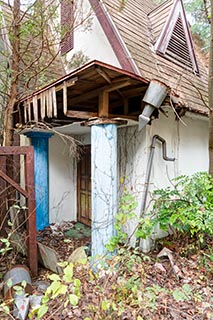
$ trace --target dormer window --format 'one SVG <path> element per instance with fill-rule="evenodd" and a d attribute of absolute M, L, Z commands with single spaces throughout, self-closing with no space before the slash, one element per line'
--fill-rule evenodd
<path fill-rule="evenodd" d="M 64 54 L 68 52 L 72 49 L 73 49 L 74 41 L 73 22 L 74 18 L 73 15 L 73 0 L 62 0 L 61 3 L 61 23 L 62 39 L 60 45 L 61 54 Z"/>
<path fill-rule="evenodd" d="M 186 18 L 183 6 L 182 1 L 177 0 L 174 4 L 173 9 L 165 24 L 163 29 L 157 41 L 154 46 L 156 52 L 164 57 L 180 66 L 184 67 L 185 69 L 192 70 L 195 74 L 199 74 L 198 66 L 195 55 L 193 45 L 192 39 L 189 28 Z"/>

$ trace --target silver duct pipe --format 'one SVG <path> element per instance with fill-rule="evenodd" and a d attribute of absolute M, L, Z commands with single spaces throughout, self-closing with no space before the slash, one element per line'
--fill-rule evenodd
<path fill-rule="evenodd" d="M 146 202 L 147 198 L 149 185 L 150 181 L 151 172 L 153 161 L 154 154 L 156 143 L 157 140 L 162 143 L 162 151 L 163 159 L 166 161 L 175 161 L 175 158 L 167 156 L 166 141 L 166 140 L 158 135 L 154 135 L 152 139 L 151 147 L 150 147 L 151 149 L 147 165 L 146 175 L 145 180 L 145 188 L 144 193 L 141 210 L 141 214 L 143 214 L 145 210 L 146 206 Z"/>
<path fill-rule="evenodd" d="M 145 106 L 143 111 L 141 115 L 139 115 L 139 130 L 140 130 L 145 127 L 148 122 L 150 121 L 150 117 L 153 112 L 155 108 L 159 108 L 164 100 L 169 90 L 169 87 L 157 80 L 151 80 L 151 81 L 148 88 L 147 89 L 143 99 L 143 102 L 145 102 Z"/>
<path fill-rule="evenodd" d="M 146 174 L 145 179 L 144 191 L 141 208 L 140 217 L 141 218 L 145 212 L 147 199 L 148 192 L 150 181 L 151 171 L 153 163 L 154 153 L 157 140 L 162 143 L 162 155 L 164 160 L 167 161 L 175 161 L 175 158 L 167 156 L 166 140 L 160 136 L 158 135 L 154 135 L 152 138 L 152 142 L 150 148 L 151 149 L 150 152 L 148 161 L 147 166 Z M 137 239 L 136 242 L 136 246 L 139 246 L 140 240 L 141 239 Z M 140 223 L 138 226 L 139 229 L 140 225 Z"/>

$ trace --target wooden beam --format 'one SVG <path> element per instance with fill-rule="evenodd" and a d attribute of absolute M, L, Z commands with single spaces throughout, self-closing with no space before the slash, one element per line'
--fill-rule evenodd
<path fill-rule="evenodd" d="M 69 87 L 73 86 L 78 81 L 78 77 L 74 77 L 74 78 L 67 80 L 66 80 L 61 84 L 57 86 L 55 86 L 55 88 L 56 92 L 62 90 L 64 86 L 64 83 L 66 83 L 66 86 Z"/>
<path fill-rule="evenodd" d="M 98 73 L 110 84 L 112 83 L 112 81 L 105 71 L 103 71 L 103 69 L 99 66 L 95 68 Z"/>
<path fill-rule="evenodd" d="M 105 91 L 101 91 L 99 94 L 99 99 L 98 112 L 98 116 L 101 117 L 106 117 L 107 119 L 109 112 L 109 92 Z"/>
<path fill-rule="evenodd" d="M 125 80 L 127 81 L 118 81 L 117 83 L 113 83 L 107 86 L 106 87 L 104 90 L 104 91 L 109 92 L 116 91 L 114 90 L 120 89 L 124 87 L 128 86 L 132 83 L 131 82 L 130 80 Z"/>
<path fill-rule="evenodd" d="M 120 88 L 122 88 L 128 86 L 132 84 L 132 81 L 130 80 L 124 80 L 126 81 L 121 80 L 123 81 L 118 81 L 114 83 L 113 82 L 110 84 L 97 89 L 91 91 L 82 95 L 78 96 L 74 98 L 70 98 L 69 101 L 70 101 L 70 105 L 74 105 L 83 100 L 87 100 L 93 98 L 97 96 L 99 96 L 100 91 L 102 91 L 111 92 Z"/>
<path fill-rule="evenodd" d="M 36 207 L 35 196 L 34 173 L 34 166 L 32 165 L 34 162 L 34 153 L 32 145 L 27 151 L 26 155 L 25 168 L 25 183 L 28 195 L 27 201 L 28 213 L 27 223 L 28 235 L 28 259 L 31 272 L 34 277 L 37 276 L 38 272 L 38 267 L 37 244 L 36 221 Z"/>
<path fill-rule="evenodd" d="M 68 110 L 66 116 L 72 118 L 84 119 L 86 120 L 92 118 L 98 117 L 98 113 L 96 112 L 78 111 L 73 110 L 75 111 Z M 128 115 L 108 114 L 108 118 L 115 118 L 128 119 L 138 121 L 138 115 Z"/>
<path fill-rule="evenodd" d="M 137 121 L 138 121 L 138 116 L 132 115 L 121 115 L 113 114 L 109 114 L 109 118 L 118 119 L 116 118 L 127 119 Z"/>
<path fill-rule="evenodd" d="M 93 112 L 79 111 L 72 111 L 68 110 L 66 114 L 67 117 L 75 118 L 84 119 L 88 119 L 93 117 L 97 117 L 98 115 L 98 113 L 97 112 Z"/>
<path fill-rule="evenodd" d="M 27 198 L 29 197 L 27 196 L 29 196 L 27 191 L 26 191 L 18 184 L 12 179 L 1 170 L 0 171 L 0 176 L 3 180 L 7 182 L 13 187 L 20 193 Z"/>
<path fill-rule="evenodd" d="M 124 99 L 124 114 L 127 115 L 128 115 L 129 111 L 128 99 Z"/>

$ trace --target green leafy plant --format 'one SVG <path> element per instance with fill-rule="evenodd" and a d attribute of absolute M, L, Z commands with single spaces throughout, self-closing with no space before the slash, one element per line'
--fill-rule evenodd
<path fill-rule="evenodd" d="M 124 228 L 128 221 L 129 221 L 135 217 L 136 217 L 135 210 L 138 204 L 135 200 L 135 198 L 125 190 L 125 192 L 123 196 L 120 201 L 118 213 L 116 214 L 116 218 L 115 225 L 116 235 L 110 239 L 109 243 L 106 245 L 106 249 L 110 252 L 113 252 L 117 247 L 119 245 L 125 244 L 128 238 L 128 233 L 124 232 Z"/>
<path fill-rule="evenodd" d="M 12 250 L 10 238 L 11 238 L 12 231 L 8 233 L 7 237 L 1 237 L 0 240 L 0 258 L 2 258 L 8 251 Z M 8 221 L 8 226 L 11 227 L 12 225 L 10 221 Z"/>
<path fill-rule="evenodd" d="M 187 234 L 198 239 L 200 243 L 202 242 L 206 234 L 213 235 L 213 180 L 211 176 L 205 172 L 199 172 L 201 173 L 196 173 L 190 177 L 188 176 L 181 176 L 173 180 L 173 187 L 168 187 L 164 189 L 155 190 L 153 194 L 153 202 L 154 200 L 153 208 L 150 213 L 150 218 L 143 218 L 140 222 L 140 227 L 137 232 L 136 236 L 144 238 L 151 235 L 157 225 L 159 225 L 160 229 L 167 232 L 172 231 L 174 235 Z"/>
<path fill-rule="evenodd" d="M 73 263 L 64 262 L 59 264 L 60 267 L 64 267 L 63 272 L 61 275 L 56 274 L 52 274 L 47 277 L 52 281 L 50 285 L 47 289 L 43 298 L 41 306 L 37 309 L 33 310 L 31 314 L 31 318 L 36 313 L 37 319 L 41 319 L 47 313 L 48 309 L 48 303 L 53 300 L 57 301 L 61 301 L 59 307 L 64 306 L 62 307 L 67 307 L 68 305 L 73 306 L 77 306 L 81 295 L 81 290 L 80 292 L 81 285 L 81 281 L 77 278 L 73 278 L 74 267 Z"/>

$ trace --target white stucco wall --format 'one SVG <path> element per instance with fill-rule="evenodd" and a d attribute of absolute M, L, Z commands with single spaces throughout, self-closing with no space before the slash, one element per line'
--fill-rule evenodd
<path fill-rule="evenodd" d="M 106 63 L 113 65 L 117 67 L 121 67 L 108 40 L 97 18 L 92 10 L 88 0 L 82 1 L 83 5 L 82 11 L 83 13 L 82 15 L 86 21 L 82 24 L 76 21 L 76 25 L 74 28 L 74 48 L 66 54 L 67 61 L 71 61 L 73 55 L 81 51 L 91 60 L 99 60 Z M 89 22 L 89 28 L 88 25 L 88 20 Z"/>
<path fill-rule="evenodd" d="M 154 120 L 151 126 L 147 126 L 147 133 L 150 145 L 153 135 L 157 134 L 163 137 L 167 143 L 167 153 L 169 157 L 175 157 L 175 162 L 168 162 L 162 159 L 162 147 L 160 143 L 156 144 L 154 159 L 154 163 L 151 176 L 152 187 L 157 188 L 167 186 L 173 178 L 183 174 L 187 175 L 191 175 L 196 172 L 201 171 L 208 171 L 208 131 L 209 127 L 207 118 L 190 114 L 182 118 L 182 122 L 175 120 L 175 116 L 172 111 L 168 111 L 168 118 L 162 115 L 161 114 L 159 119 Z"/>
<path fill-rule="evenodd" d="M 168 118 L 162 115 L 153 121 L 151 126 L 147 125 L 142 131 L 138 131 L 138 125 L 118 129 L 118 173 L 119 193 L 121 196 L 124 185 L 134 196 L 138 203 L 136 213 L 140 214 L 144 192 L 144 185 L 151 142 L 153 135 L 157 134 L 166 140 L 167 144 L 167 155 L 176 159 L 174 162 L 168 162 L 162 159 L 162 145 L 158 141 L 156 144 L 152 169 L 151 174 L 149 191 L 158 188 L 168 186 L 173 178 L 183 174 L 190 175 L 199 171 L 208 171 L 208 132 L 209 126 L 207 118 L 199 116 L 189 115 L 182 118 L 184 124 L 175 120 L 174 112 L 168 111 Z M 57 135 L 54 135 L 49 141 L 49 174 L 50 196 L 50 223 L 66 220 L 76 220 L 77 216 L 77 162 L 76 158 L 70 155 L 68 144 Z M 91 143 L 90 133 L 75 135 L 75 137 L 79 142 L 86 145 Z M 127 230 L 130 234 L 137 223 L 133 221 L 133 224 L 127 226 Z M 21 145 L 29 144 L 29 140 L 23 136 L 21 138 Z M 121 179 L 125 184 L 120 184 Z M 148 198 L 147 204 L 149 204 Z"/>
<path fill-rule="evenodd" d="M 208 118 L 199 116 L 184 116 L 182 119 L 184 124 L 179 121 L 176 121 L 173 112 L 168 111 L 168 118 L 162 115 L 157 119 L 152 122 L 151 126 L 147 125 L 145 129 L 138 131 L 138 126 L 119 129 L 119 176 L 125 176 L 129 187 L 136 195 L 143 189 L 144 180 L 146 171 L 147 162 L 150 151 L 150 146 L 152 141 L 152 137 L 157 134 L 166 140 L 167 146 L 167 153 L 168 157 L 175 157 L 175 162 L 165 161 L 162 156 L 162 144 L 157 141 L 155 148 L 153 165 L 151 170 L 150 189 L 164 187 L 170 184 L 170 180 L 182 174 L 190 175 L 199 171 L 208 171 Z"/>
<path fill-rule="evenodd" d="M 50 191 L 49 189 L 50 212 L 49 210 L 50 218 L 50 223 L 53 223 L 63 221 L 77 221 L 77 158 L 71 155 L 69 149 L 69 143 L 65 141 L 58 135 L 54 135 L 49 141 L 49 183 Z M 85 145 L 90 144 L 90 134 L 83 134 L 74 137 L 80 144 Z"/>
<path fill-rule="evenodd" d="M 134 125 L 136 126 L 126 127 L 118 129 L 118 175 L 119 197 L 121 197 L 125 189 L 134 196 L 136 201 L 138 202 L 138 206 L 135 212 L 138 216 L 139 215 L 143 194 L 144 188 L 144 184 L 146 168 L 147 156 L 148 151 L 147 144 L 147 137 L 146 128 L 138 132 L 138 125 Z M 125 230 L 130 236 L 137 225 L 137 218 L 127 221 L 127 225 L 125 226 Z M 134 236 L 131 240 L 131 244 L 135 245 L 134 244 Z"/>
<path fill-rule="evenodd" d="M 76 159 L 71 156 L 69 152 L 69 145 L 62 138 L 55 134 L 49 141 L 49 199 L 50 203 L 49 205 L 50 223 L 62 221 L 71 221 L 76 220 L 77 192 L 76 194 L 77 186 Z"/>
<path fill-rule="evenodd" d="M 141 210 L 145 187 L 145 177 L 147 169 L 147 162 L 149 157 L 152 138 L 156 133 L 167 141 L 167 153 L 168 157 L 176 157 L 174 162 L 165 161 L 162 156 L 162 144 L 157 141 L 155 149 L 153 164 L 151 171 L 149 193 L 154 189 L 163 188 L 171 184 L 170 180 L 182 174 L 190 175 L 196 172 L 203 171 L 208 171 L 208 119 L 205 117 L 189 115 L 182 118 L 184 124 L 175 120 L 174 112 L 168 111 L 168 118 L 162 115 L 157 119 L 152 122 L 151 126 L 147 125 L 142 131 L 138 131 L 138 126 L 119 129 L 119 177 L 125 177 L 125 185 L 130 192 L 134 195 L 138 205 L 136 212 L 139 216 Z M 131 234 L 135 227 L 136 220 L 127 225 L 127 233 Z M 149 248 L 149 242 L 143 242 L 143 249 L 146 250 Z M 148 194 L 146 206 L 149 212 L 150 198 Z"/>

